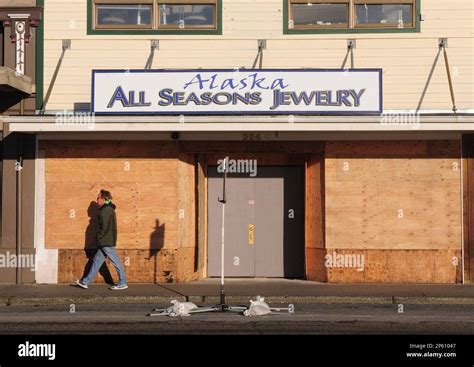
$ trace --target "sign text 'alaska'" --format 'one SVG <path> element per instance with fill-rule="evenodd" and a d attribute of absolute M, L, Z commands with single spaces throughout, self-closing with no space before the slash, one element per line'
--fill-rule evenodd
<path fill-rule="evenodd" d="M 380 69 L 325 70 L 314 69 L 301 70 L 127 70 L 93 70 L 92 112 L 99 114 L 252 114 L 377 114 L 382 112 L 382 81 Z"/>

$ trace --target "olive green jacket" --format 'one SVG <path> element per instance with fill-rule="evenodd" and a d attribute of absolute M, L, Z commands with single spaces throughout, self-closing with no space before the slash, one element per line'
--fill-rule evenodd
<path fill-rule="evenodd" d="M 115 210 L 116 207 L 113 203 L 102 205 L 99 211 L 98 220 L 98 226 L 97 235 L 96 239 L 97 247 L 115 247 L 117 240 L 117 222 Z"/>

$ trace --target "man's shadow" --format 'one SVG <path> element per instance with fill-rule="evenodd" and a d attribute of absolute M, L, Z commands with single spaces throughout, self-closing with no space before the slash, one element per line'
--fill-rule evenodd
<path fill-rule="evenodd" d="M 85 234 L 85 245 L 84 249 L 88 261 L 84 269 L 82 278 L 84 278 L 88 273 L 92 265 L 92 261 L 94 257 L 98 250 L 96 243 L 97 224 L 98 219 L 99 207 L 96 202 L 92 201 L 89 206 L 87 211 L 89 218 L 89 223 L 86 229 Z M 99 271 L 99 273 L 107 284 L 112 285 L 115 283 L 105 261 Z"/>
<path fill-rule="evenodd" d="M 156 219 L 154 231 L 150 234 L 150 247 L 148 259 L 153 259 L 154 265 L 154 281 L 156 284 L 157 274 L 157 255 L 164 245 L 165 227 L 164 223 L 160 225 L 159 219 Z M 171 274 L 166 274 L 168 283 L 173 281 L 167 275 Z"/>

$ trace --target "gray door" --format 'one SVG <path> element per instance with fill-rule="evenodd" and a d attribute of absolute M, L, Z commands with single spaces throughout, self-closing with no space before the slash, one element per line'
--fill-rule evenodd
<path fill-rule="evenodd" d="M 253 219 L 254 213 L 254 206 L 248 203 L 254 199 L 254 180 L 246 178 L 242 175 L 232 175 L 232 179 L 228 177 L 226 184 L 225 235 L 225 258 L 224 263 L 226 276 L 232 276 L 253 277 L 255 273 L 254 250 L 253 246 L 249 244 L 248 229 Z M 222 205 L 218 200 L 222 195 L 222 180 L 217 173 L 217 167 L 211 167 L 208 172 L 211 174 L 208 181 L 208 221 L 209 225 L 208 236 L 208 263 L 210 276 L 219 276 L 221 272 L 221 251 Z"/>
<path fill-rule="evenodd" d="M 232 277 L 277 277 L 300 278 L 304 277 L 304 205 L 304 167 L 294 166 L 258 166 L 258 175 L 254 178 L 241 174 L 229 174 L 226 185 L 227 200 L 225 218 L 225 275 Z M 210 277 L 220 276 L 221 262 L 221 236 L 222 204 L 217 201 L 222 195 L 222 174 L 217 173 L 217 167 L 209 166 L 208 172 L 208 272 Z"/>

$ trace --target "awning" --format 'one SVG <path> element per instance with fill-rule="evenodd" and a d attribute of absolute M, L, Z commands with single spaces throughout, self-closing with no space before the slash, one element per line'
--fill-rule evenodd
<path fill-rule="evenodd" d="M 474 114 L 468 115 L 432 116 L 419 116 L 413 121 L 391 118 L 387 119 L 386 116 L 244 116 L 100 116 L 67 116 L 63 115 L 51 116 L 0 116 L 0 120 L 8 123 L 10 132 L 39 133 L 43 132 L 52 133 L 84 133 L 91 134 L 99 132 L 111 133 L 118 132 L 267 132 L 337 132 L 341 133 L 358 132 L 474 132 Z"/>
<path fill-rule="evenodd" d="M 32 79 L 28 76 L 22 75 L 7 67 L 0 67 L 0 113 L 5 111 L 33 93 Z"/>

